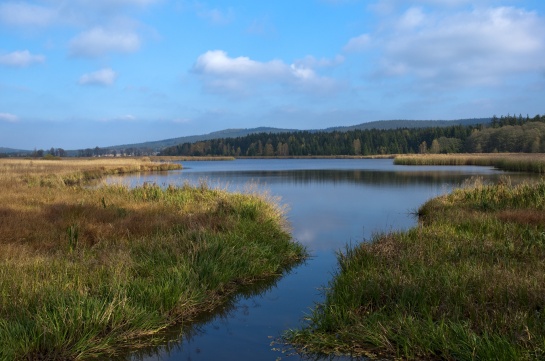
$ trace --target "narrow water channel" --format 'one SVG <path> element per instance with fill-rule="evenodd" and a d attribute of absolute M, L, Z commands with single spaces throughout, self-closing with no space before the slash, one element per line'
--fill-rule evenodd
<path fill-rule="evenodd" d="M 309 311 L 322 300 L 321 288 L 325 287 L 335 271 L 337 253 L 349 245 L 367 241 L 376 233 L 407 229 L 415 225 L 414 211 L 428 199 L 447 192 L 476 176 L 494 182 L 507 173 L 484 167 L 430 167 L 394 166 L 392 160 L 348 160 L 314 159 L 308 160 L 246 159 L 242 160 L 215 162 L 185 162 L 183 170 L 163 174 L 139 175 L 107 180 L 111 182 L 120 181 L 134 186 L 149 182 L 164 185 L 198 184 L 204 181 L 211 186 L 242 192 L 250 190 L 267 191 L 273 196 L 280 197 L 280 202 L 288 207 L 287 214 L 294 240 L 306 245 L 312 257 L 279 278 L 245 291 L 216 313 L 207 316 L 184 333 L 175 328 L 169 335 L 171 342 L 156 348 L 132 353 L 127 360 L 185 360 L 190 361 L 231 360 L 302 360 L 301 356 L 282 352 L 282 346 L 274 343 L 286 329 L 300 327 Z M 522 179 L 524 175 L 510 174 L 514 181 Z M 322 360 L 342 360 L 350 358 L 324 358 Z"/>

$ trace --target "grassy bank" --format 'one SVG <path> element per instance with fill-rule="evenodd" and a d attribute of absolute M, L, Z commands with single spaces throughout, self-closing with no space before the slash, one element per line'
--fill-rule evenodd
<path fill-rule="evenodd" d="M 108 357 L 124 352 L 128 349 L 160 343 L 162 330 L 174 324 L 187 324 L 200 314 L 216 307 L 241 286 L 278 274 L 303 256 L 303 248 L 292 242 L 285 228 L 283 210 L 264 195 L 245 195 L 210 189 L 206 186 L 162 189 L 153 185 L 132 189 L 118 185 L 85 188 L 87 181 L 108 174 L 160 169 L 171 166 L 142 160 L 72 161 L 0 161 L 0 360 L 73 360 Z"/>
<path fill-rule="evenodd" d="M 545 173 L 545 154 L 541 153 L 493 153 L 491 154 L 435 154 L 413 155 L 400 155 L 395 157 L 394 164 L 399 165 L 465 165 L 492 166 L 505 171 L 527 172 L 538 173 Z"/>
<path fill-rule="evenodd" d="M 429 201 L 419 209 L 421 225 L 406 232 L 378 235 L 372 241 L 346 250 L 339 258 L 339 270 L 327 289 L 325 302 L 314 310 L 305 329 L 289 331 L 287 338 L 305 352 L 345 353 L 417 359 L 474 360 L 537 360 L 545 357 L 545 180 L 537 184 L 512 186 L 507 182 L 497 185 L 476 185 Z"/>

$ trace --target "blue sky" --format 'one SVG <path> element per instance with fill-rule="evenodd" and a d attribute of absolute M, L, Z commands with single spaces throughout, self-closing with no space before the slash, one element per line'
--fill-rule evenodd
<path fill-rule="evenodd" d="M 228 128 L 247 128 L 266 126 L 282 128 L 315 129 L 389 119 L 454 119 L 513 114 L 545 114 L 545 2 L 541 0 L 373 0 L 299 0 L 289 1 L 223 0 L 0 0 L 0 147 L 26 149 L 59 147 L 72 149 L 133 143 L 207 133 Z"/>

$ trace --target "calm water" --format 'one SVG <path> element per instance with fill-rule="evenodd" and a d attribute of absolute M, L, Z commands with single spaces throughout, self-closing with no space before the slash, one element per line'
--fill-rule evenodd
<path fill-rule="evenodd" d="M 300 360 L 298 355 L 289 356 L 274 349 L 281 346 L 270 344 L 287 329 L 300 327 L 304 318 L 322 297 L 320 289 L 326 286 L 335 270 L 337 251 L 342 251 L 346 245 L 365 241 L 378 232 L 407 229 L 415 225 L 417 220 L 411 213 L 428 199 L 447 192 L 472 177 L 480 176 L 493 182 L 506 173 L 483 167 L 430 167 L 394 166 L 392 160 L 325 160 L 321 159 L 303 160 L 275 160 L 242 160 L 219 162 L 185 162 L 183 170 L 160 174 L 123 177 L 122 181 L 134 185 L 151 182 L 161 185 L 207 182 L 211 186 L 225 188 L 233 191 L 266 190 L 272 195 L 281 197 L 281 203 L 289 207 L 287 214 L 294 239 L 306 246 L 312 257 L 279 279 L 249 290 L 238 296 L 215 314 L 205 317 L 184 335 L 175 329 L 170 336 L 172 343 L 130 356 L 131 360 L 275 360 L 279 359 Z M 510 174 L 513 180 L 521 179 L 521 175 Z"/>

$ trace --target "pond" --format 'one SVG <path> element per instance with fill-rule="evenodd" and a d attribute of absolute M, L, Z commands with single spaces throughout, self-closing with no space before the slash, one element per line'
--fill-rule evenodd
<path fill-rule="evenodd" d="M 171 332 L 171 342 L 162 346 L 132 354 L 126 359 L 135 360 L 276 360 L 280 359 L 301 360 L 300 356 L 281 353 L 282 347 L 273 343 L 287 329 L 300 327 L 312 308 L 322 300 L 322 291 L 335 271 L 337 253 L 349 245 L 367 241 L 376 233 L 407 229 L 416 225 L 415 211 L 428 199 L 446 193 L 475 176 L 493 182 L 508 174 L 515 183 L 529 176 L 503 172 L 486 167 L 416 166 L 395 166 L 390 159 L 239 159 L 234 161 L 196 161 L 183 163 L 184 169 L 161 174 L 139 175 L 108 179 L 108 182 L 121 181 L 132 186 L 150 182 L 160 185 L 174 185 L 207 183 L 210 187 L 219 187 L 233 191 L 265 191 L 280 199 L 280 203 L 287 206 L 287 216 L 294 239 L 306 246 L 311 256 L 306 262 L 296 267 L 282 277 L 239 295 L 215 314 L 207 315 L 191 329 L 182 334 L 177 329 Z M 333 358 L 340 361 L 348 358 Z"/>

